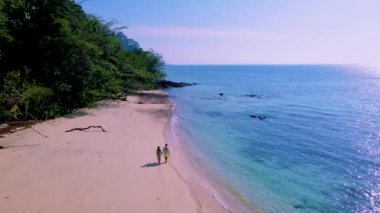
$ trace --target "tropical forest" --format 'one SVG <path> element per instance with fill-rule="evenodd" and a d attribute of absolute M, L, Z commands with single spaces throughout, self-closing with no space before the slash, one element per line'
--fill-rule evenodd
<path fill-rule="evenodd" d="M 152 50 L 143 50 L 137 42 L 124 35 L 122 31 L 125 27 L 119 26 L 113 21 L 106 21 L 93 15 L 85 13 L 80 4 L 71 0 L 0 0 L 0 121 L 23 120 L 42 120 L 57 117 L 69 113 L 75 109 L 94 105 L 97 101 L 135 92 L 139 90 L 156 88 L 156 82 L 165 77 L 162 70 L 164 65 L 162 57 Z"/>

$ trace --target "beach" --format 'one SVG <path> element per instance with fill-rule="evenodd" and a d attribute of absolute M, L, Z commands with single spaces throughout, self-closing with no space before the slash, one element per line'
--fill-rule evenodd
<path fill-rule="evenodd" d="M 139 96 L 129 96 L 127 101 L 106 101 L 100 102 L 98 107 L 91 109 L 82 109 L 63 117 L 43 122 L 33 126 L 34 131 L 29 128 L 0 137 L 0 144 L 6 148 L 0 150 L 0 212 L 152 212 L 222 212 L 231 211 L 219 204 L 213 195 L 195 188 L 183 174 L 176 169 L 180 166 L 181 150 L 172 149 L 170 158 L 167 164 L 158 165 L 155 153 L 157 145 L 162 147 L 168 142 L 166 133 L 170 119 L 171 105 L 164 92 L 159 91 L 142 92 Z M 98 128 L 91 128 L 82 131 L 76 130 L 69 132 L 65 131 L 75 128 L 84 128 L 90 126 L 101 126 L 106 132 Z"/>

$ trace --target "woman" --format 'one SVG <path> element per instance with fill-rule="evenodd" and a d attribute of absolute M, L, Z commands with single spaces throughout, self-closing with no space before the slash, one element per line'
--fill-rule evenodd
<path fill-rule="evenodd" d="M 167 163 L 168 157 L 170 153 L 168 146 L 168 145 L 167 143 L 163 149 L 163 153 L 165 160 L 165 165 Z"/>

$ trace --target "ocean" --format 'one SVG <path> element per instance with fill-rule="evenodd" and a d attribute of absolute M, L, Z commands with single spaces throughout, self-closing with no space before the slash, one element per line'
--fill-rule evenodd
<path fill-rule="evenodd" d="M 354 66 L 324 65 L 167 65 L 166 70 L 168 80 L 198 84 L 188 87 L 167 89 L 169 97 L 175 105 L 173 116 L 176 121 L 176 134 L 183 138 L 184 145 L 192 160 L 202 167 L 211 177 L 220 182 L 228 189 L 236 192 L 247 202 L 262 212 L 380 212 L 380 73 L 377 69 Z"/>

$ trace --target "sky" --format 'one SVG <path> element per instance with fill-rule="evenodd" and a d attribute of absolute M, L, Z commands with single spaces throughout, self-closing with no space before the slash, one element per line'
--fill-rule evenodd
<path fill-rule="evenodd" d="M 86 13 L 95 15 L 107 21 L 116 20 L 120 25 L 127 26 L 123 31 L 125 35 L 136 40 L 145 49 L 152 49 L 163 56 L 167 64 L 343 64 L 380 65 L 380 0 L 87 0 L 81 4 Z"/>

